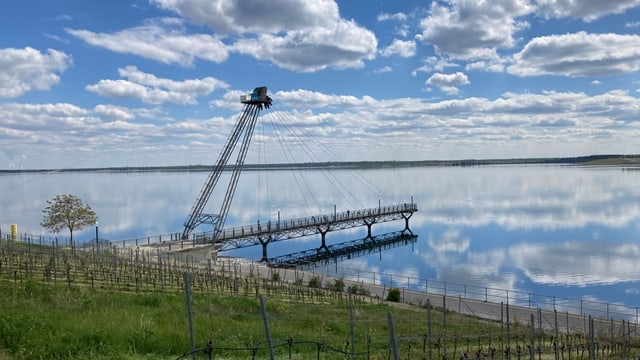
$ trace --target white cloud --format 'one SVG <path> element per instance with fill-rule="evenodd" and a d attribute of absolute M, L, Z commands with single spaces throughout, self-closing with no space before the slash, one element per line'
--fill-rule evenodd
<path fill-rule="evenodd" d="M 458 67 L 459 65 L 455 63 L 448 61 L 446 58 L 431 56 L 422 60 L 424 65 L 419 68 L 412 71 L 412 76 L 416 77 L 418 73 L 423 72 L 443 71 L 447 68 L 452 67 Z"/>
<path fill-rule="evenodd" d="M 103 105 L 97 105 L 94 109 L 94 113 L 98 115 L 108 119 L 121 120 L 132 120 L 135 116 L 128 108 L 123 107 L 111 105 L 107 105 L 101 104 Z"/>
<path fill-rule="evenodd" d="M 640 100 L 635 96 L 619 90 L 593 95 L 573 92 L 507 93 L 496 99 L 474 97 L 461 99 L 429 101 L 421 98 L 405 98 L 381 100 L 366 96 L 360 97 L 303 90 L 279 91 L 270 95 L 286 108 L 292 108 L 289 113 L 279 113 L 274 117 L 303 125 L 307 133 L 313 133 L 318 143 L 346 156 L 343 160 L 394 160 L 504 157 L 507 152 L 513 157 L 573 155 L 634 151 L 640 146 L 640 128 L 637 116 Z M 134 109 L 106 104 L 85 108 L 69 104 L 22 104 L 0 103 L 0 142 L 11 145 L 16 154 L 28 154 L 25 168 L 44 168 L 54 166 L 68 166 L 70 159 L 103 152 L 118 146 L 128 153 L 140 151 L 140 157 L 150 161 L 160 143 L 166 160 L 172 163 L 189 163 L 194 145 L 210 156 L 213 147 L 222 145 L 234 119 L 218 118 L 185 119 L 177 122 L 154 109 Z M 497 218 L 494 210 L 480 208 L 477 212 L 466 214 L 467 204 L 461 204 L 458 214 L 452 219 L 440 210 L 428 216 L 447 221 L 490 222 Z M 495 205 L 504 210 L 507 226 L 525 226 L 519 217 L 513 217 L 514 209 L 536 212 L 536 205 L 512 202 Z M 225 107 L 236 106 L 239 94 L 246 92 L 233 90 L 222 96 L 216 105 Z M 567 212 L 551 218 L 538 220 L 555 227 L 566 223 L 572 214 Z M 438 81 L 446 86 L 464 83 L 464 77 L 451 74 Z M 112 165 L 134 164 L 126 157 L 107 160 Z M 632 209 L 624 209 L 631 217 L 638 213 Z M 287 161 L 270 155 L 272 161 Z M 53 165 L 52 159 L 62 159 Z M 268 130 L 263 136 L 269 138 Z M 577 222 L 585 219 L 572 219 Z"/>
<path fill-rule="evenodd" d="M 405 41 L 397 39 L 394 39 L 392 43 L 387 47 L 381 50 L 380 53 L 383 57 L 388 57 L 394 55 L 398 55 L 405 58 L 414 56 L 416 52 L 416 43 L 413 41 Z"/>
<path fill-rule="evenodd" d="M 187 34 L 182 21 L 174 18 L 148 20 L 143 26 L 126 29 L 115 33 L 96 33 L 88 30 L 74 29 L 66 29 L 67 33 L 84 41 L 94 46 L 103 47 L 115 52 L 132 54 L 168 64 L 179 64 L 183 66 L 191 66 L 196 59 L 219 63 L 225 61 L 229 55 L 225 45 L 218 37 L 206 34 Z"/>
<path fill-rule="evenodd" d="M 547 18 L 561 18 L 566 17 L 581 18 L 587 21 L 592 21 L 609 14 L 622 13 L 629 9 L 640 5 L 640 0 L 590 0 L 586 1 L 564 0 L 536 0 L 537 7 L 536 12 L 541 15 Z"/>
<path fill-rule="evenodd" d="M 504 0 L 485 2 L 458 0 L 447 0 L 442 2 L 433 1 L 427 17 L 421 21 L 422 32 L 420 39 L 433 45 L 438 53 L 460 59 L 476 59 L 495 58 L 495 49 L 500 48 L 512 48 L 516 43 L 514 34 L 524 28 L 528 27 L 528 23 L 516 19 L 531 12 L 532 8 L 527 0 Z"/>
<path fill-rule="evenodd" d="M 60 78 L 59 74 L 65 71 L 72 62 L 71 56 L 57 50 L 49 49 L 44 53 L 30 47 L 20 49 L 12 48 L 0 49 L 0 98 L 11 98 L 18 97 L 30 91 L 37 90 L 48 90 L 59 82 Z"/>
<path fill-rule="evenodd" d="M 390 72 L 393 70 L 390 66 L 384 66 L 384 67 L 374 70 L 374 73 L 378 74 Z"/>
<path fill-rule="evenodd" d="M 208 26 L 218 33 L 235 33 L 239 34 L 250 33 L 258 34 L 263 33 L 275 33 L 309 29 L 317 27 L 324 28 L 334 25 L 339 19 L 339 9 L 335 1 L 319 0 L 285 0 L 263 1 L 258 0 L 240 1 L 214 0 L 151 0 L 158 6 L 174 12 L 196 24 Z"/>
<path fill-rule="evenodd" d="M 295 105 L 300 109 L 332 107 L 349 108 L 367 107 L 376 105 L 376 100 L 370 97 L 359 98 L 354 96 L 346 95 L 341 95 L 325 94 L 320 92 L 305 90 L 296 90 L 294 91 L 280 91 L 273 95 L 275 97 L 284 103 L 288 103 L 292 106 Z"/>
<path fill-rule="evenodd" d="M 505 61 L 502 59 L 494 59 L 492 60 L 482 60 L 468 63 L 465 67 L 465 70 L 469 71 L 474 70 L 478 70 L 492 72 L 500 73 L 505 71 Z"/>
<path fill-rule="evenodd" d="M 308 1 L 290 0 L 238 2 L 218 1 L 154 0 L 155 5 L 174 12 L 193 23 L 210 27 L 217 34 L 187 34 L 182 19 L 168 18 L 149 20 L 142 26 L 126 29 L 112 34 L 96 33 L 86 30 L 67 29 L 68 33 L 83 40 L 92 45 L 103 47 L 116 52 L 134 54 L 165 63 L 175 63 L 190 67 L 196 59 L 217 62 L 226 61 L 231 51 L 255 57 L 259 61 L 269 61 L 279 67 L 298 72 L 312 72 L 329 67 L 340 69 L 363 67 L 364 61 L 375 58 L 377 47 L 377 40 L 373 32 L 360 26 L 353 21 L 340 18 L 337 4 L 332 1 L 320 0 Z M 221 40 L 232 35 L 233 44 L 225 44 Z"/>
<path fill-rule="evenodd" d="M 39 153 L 48 154 L 57 150 L 46 148 L 51 144 L 55 143 L 64 146 L 82 141 L 84 133 L 98 121 L 95 117 L 90 116 L 90 111 L 68 103 L 30 104 L 6 103 L 0 105 L 0 116 L 3 120 L 0 124 L 0 138 L 4 144 L 10 144 L 19 153 L 28 153 L 31 147 L 45 147 Z"/>
<path fill-rule="evenodd" d="M 454 94 L 458 93 L 459 89 L 458 88 L 463 85 L 469 84 L 469 81 L 465 73 L 457 72 L 456 73 L 450 74 L 434 73 L 426 82 L 427 84 L 432 85 L 439 87 L 442 91 L 448 94 Z"/>
<path fill-rule="evenodd" d="M 360 68 L 364 66 L 364 60 L 374 59 L 377 46 L 377 39 L 372 32 L 359 26 L 352 21 L 339 20 L 330 27 L 309 29 L 287 32 L 284 36 L 267 34 L 263 34 L 255 38 L 246 38 L 238 40 L 231 48 L 237 52 L 253 56 L 258 60 L 269 60 L 279 67 L 300 72 L 312 72 L 331 67 L 338 69 L 355 68 Z"/>
<path fill-rule="evenodd" d="M 573 33 L 575 34 L 555 35 L 534 38 L 518 53 L 513 56 L 513 64 L 506 69 L 509 73 L 519 76 L 558 75 L 571 77 L 586 76 L 598 76 L 634 72 L 640 70 L 640 36 L 636 35 L 602 34 L 589 34 L 585 32 Z"/>
<path fill-rule="evenodd" d="M 207 95 L 219 88 L 227 88 L 228 86 L 225 82 L 211 77 L 207 77 L 200 79 L 192 79 L 181 81 L 159 78 L 154 75 L 139 71 L 135 66 L 129 66 L 119 70 L 120 76 L 128 80 L 100 80 L 97 84 L 89 85 L 85 88 L 102 96 L 117 98 L 134 98 L 150 104 L 160 104 L 166 102 L 171 102 L 181 104 L 193 104 L 197 103 L 196 97 Z"/>
<path fill-rule="evenodd" d="M 378 15 L 377 19 L 379 22 L 384 21 L 394 20 L 397 21 L 406 21 L 408 17 L 407 15 L 401 12 L 392 14 L 388 13 L 382 13 Z"/>

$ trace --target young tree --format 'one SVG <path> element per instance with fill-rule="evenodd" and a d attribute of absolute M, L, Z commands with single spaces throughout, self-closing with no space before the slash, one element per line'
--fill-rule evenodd
<path fill-rule="evenodd" d="M 81 230 L 87 226 L 96 224 L 98 218 L 89 205 L 85 205 L 80 198 L 73 195 L 57 195 L 51 200 L 46 201 L 48 205 L 43 211 L 44 215 L 41 225 L 54 233 L 58 233 L 64 229 L 68 229 L 70 234 L 70 241 L 73 245 L 73 234 L 74 230 Z"/>

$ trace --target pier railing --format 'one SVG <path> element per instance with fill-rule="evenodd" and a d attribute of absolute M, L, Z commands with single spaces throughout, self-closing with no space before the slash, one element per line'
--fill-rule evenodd
<path fill-rule="evenodd" d="M 413 203 L 402 203 L 404 204 L 386 205 L 364 209 L 327 213 L 290 219 L 274 219 L 253 224 L 233 227 L 223 229 L 217 241 L 223 242 L 232 239 L 280 233 L 308 228 L 315 228 L 321 226 L 328 226 L 339 223 L 360 222 L 368 219 L 386 217 L 406 213 L 417 212 L 417 205 Z M 173 250 L 212 240 L 213 230 L 202 232 L 193 232 L 188 240 L 181 239 L 181 232 L 169 233 L 109 241 L 109 246 L 123 247 L 161 244 L 170 242 Z"/>

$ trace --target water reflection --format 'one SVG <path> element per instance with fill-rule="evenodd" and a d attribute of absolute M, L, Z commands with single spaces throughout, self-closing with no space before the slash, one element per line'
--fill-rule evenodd
<path fill-rule="evenodd" d="M 596 299 L 636 306 L 635 298 L 640 288 L 640 266 L 636 262 L 640 249 L 640 171 L 622 171 L 618 168 L 592 168 L 545 166 L 496 166 L 459 168 L 415 168 L 349 171 L 344 170 L 297 172 L 295 176 L 289 171 L 263 173 L 247 172 L 242 175 L 226 226 L 242 226 L 281 218 L 286 219 L 351 209 L 375 207 L 379 200 L 384 204 L 409 202 L 412 195 L 420 210 L 411 218 L 410 227 L 420 240 L 413 246 L 385 250 L 382 257 L 376 255 L 340 261 L 340 267 L 363 271 L 393 273 L 419 285 L 426 278 L 493 288 Z M 10 175 L 0 176 L 0 196 L 3 204 L 0 221 L 2 231 L 7 232 L 11 223 L 17 223 L 21 232 L 44 234 L 40 224 L 45 201 L 60 193 L 73 193 L 92 206 L 100 218 L 101 237 L 115 240 L 171 232 L 181 232 L 183 223 L 206 178 L 207 173 L 72 173 L 74 174 Z M 319 239 L 313 237 L 285 241 L 269 245 L 269 256 L 276 256 L 318 247 Z M 327 243 L 336 243 L 366 236 L 364 228 L 327 234 Z M 404 224 L 395 222 L 373 225 L 374 235 L 401 230 Z M 226 253 L 258 260 L 262 254 L 259 246 Z M 76 235 L 78 239 L 94 237 L 92 229 Z M 215 198 L 208 206 L 215 210 Z"/>
<path fill-rule="evenodd" d="M 325 264 L 336 263 L 341 260 L 349 259 L 378 253 L 382 259 L 382 251 L 397 247 L 416 243 L 417 236 L 408 232 L 393 232 L 384 234 L 355 240 L 317 248 L 310 249 L 299 252 L 278 256 L 267 260 L 270 266 L 275 267 L 306 269 L 320 262 Z"/>

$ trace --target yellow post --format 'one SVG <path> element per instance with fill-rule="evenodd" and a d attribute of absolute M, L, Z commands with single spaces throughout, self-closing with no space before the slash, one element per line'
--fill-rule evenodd
<path fill-rule="evenodd" d="M 18 231 L 17 224 L 11 224 L 10 227 L 11 238 L 15 241 L 17 238 Z"/>

